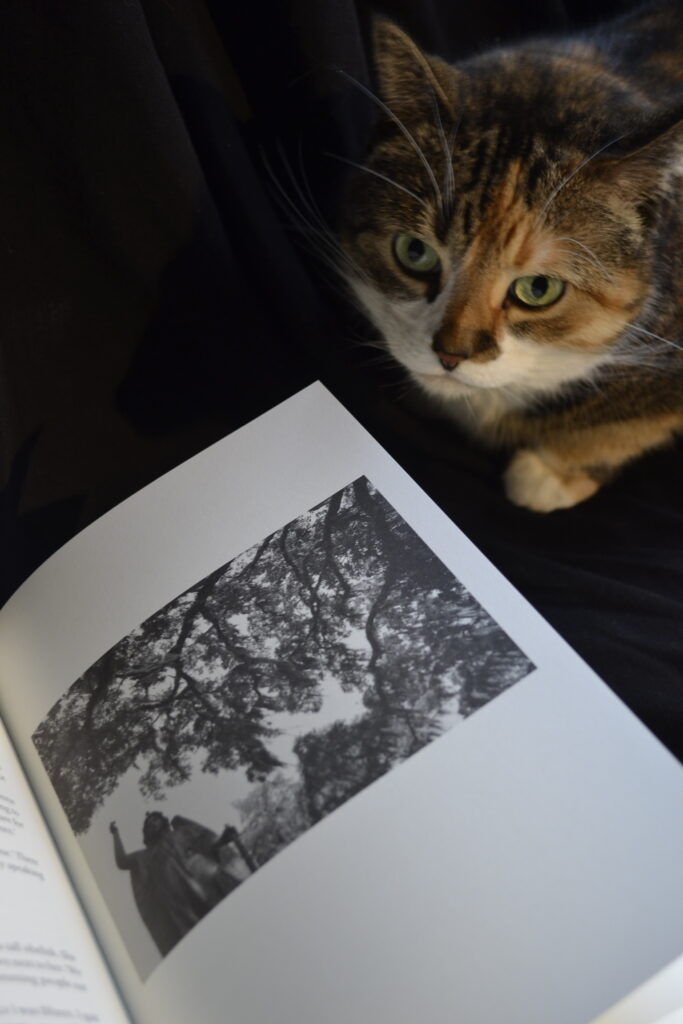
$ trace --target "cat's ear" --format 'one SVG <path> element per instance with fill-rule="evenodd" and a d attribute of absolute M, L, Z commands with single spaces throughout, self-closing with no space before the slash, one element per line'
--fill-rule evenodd
<path fill-rule="evenodd" d="M 420 48 L 404 31 L 391 21 L 381 18 L 376 18 L 373 28 L 374 53 L 380 96 L 392 113 L 402 121 L 434 116 L 434 103 L 438 102 L 451 119 L 455 119 L 459 73 L 440 58 L 426 55 Z"/>

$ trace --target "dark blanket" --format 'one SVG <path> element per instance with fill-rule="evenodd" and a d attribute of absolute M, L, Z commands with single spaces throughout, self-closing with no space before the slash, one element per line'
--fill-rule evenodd
<path fill-rule="evenodd" d="M 674 752 L 683 757 L 683 514 L 680 446 L 636 464 L 608 489 L 581 507 L 543 517 L 511 507 L 502 496 L 499 460 L 478 450 L 454 429 L 421 419 L 399 404 L 400 379 L 352 341 L 366 332 L 309 249 L 327 245 L 316 207 L 332 219 L 345 166 L 327 154 L 360 160 L 372 117 L 372 104 L 337 69 L 368 83 L 370 5 L 361 0 L 261 0 L 254 4 L 200 0 L 40 3 L 10 0 L 0 10 L 3 212 L 1 231 L 2 329 L 0 340 L 1 565 L 3 599 L 63 541 L 134 490 L 318 376 L 322 378 L 506 575 Z M 379 8 L 407 27 L 427 49 L 452 57 L 526 33 L 562 30 L 630 6 L 627 0 L 478 0 L 386 0 Z"/>

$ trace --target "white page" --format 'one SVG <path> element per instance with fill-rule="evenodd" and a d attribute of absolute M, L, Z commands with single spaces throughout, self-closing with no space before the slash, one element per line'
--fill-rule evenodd
<path fill-rule="evenodd" d="M 600 1016 L 590 1024 L 683 1024 L 683 956 L 681 956 Z"/>
<path fill-rule="evenodd" d="M 0 1021 L 13 1024 L 27 1019 L 42 1024 L 56 1020 L 105 1024 L 123 1024 L 128 1020 L 78 902 L 74 895 L 19 765 L 4 727 L 0 723 Z"/>
<path fill-rule="evenodd" d="M 351 1019 L 376 1024 L 451 1023 L 585 1024 L 683 951 L 683 925 L 678 906 L 683 856 L 683 776 L 680 767 L 391 459 L 320 386 L 313 386 L 152 485 L 100 520 L 50 560 L 15 596 L 0 615 L 0 679 L 11 680 L 23 699 L 5 710 L 34 781 L 102 933 L 108 952 L 138 1022 L 193 1020 L 233 1024 L 345 1024 Z M 363 475 L 413 528 L 537 668 L 339 808 L 269 861 L 200 922 L 140 983 L 141 961 L 148 956 L 130 933 L 136 910 L 125 873 L 117 874 L 100 827 L 97 866 L 87 842 L 76 843 L 29 737 L 71 685 L 105 652 L 179 594 Z M 224 810 L 205 776 L 205 801 L 194 792 L 188 807 L 169 794 L 169 809 L 219 830 Z M 141 803 L 124 826 L 127 851 L 142 845 L 131 827 Z M 127 883 L 106 892 L 110 875 Z"/>

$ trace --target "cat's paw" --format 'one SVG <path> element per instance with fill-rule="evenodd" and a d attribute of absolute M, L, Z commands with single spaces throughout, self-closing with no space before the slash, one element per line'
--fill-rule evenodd
<path fill-rule="evenodd" d="M 579 471 L 569 474 L 559 474 L 544 461 L 536 452 L 529 450 L 520 450 L 513 457 L 504 475 L 504 482 L 506 494 L 509 500 L 515 504 L 537 512 L 546 512 L 569 508 L 587 499 L 599 489 L 599 484 L 585 473 Z"/>

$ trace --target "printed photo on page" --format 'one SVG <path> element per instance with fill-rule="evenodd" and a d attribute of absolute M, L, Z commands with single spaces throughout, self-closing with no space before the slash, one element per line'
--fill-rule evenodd
<path fill-rule="evenodd" d="M 528 658 L 364 476 L 359 478 L 210 574 L 155 613 L 103 655 L 63 695 L 34 732 L 33 741 L 141 978 L 145 977 L 214 908 L 286 846 L 356 794 L 533 671 Z"/>

